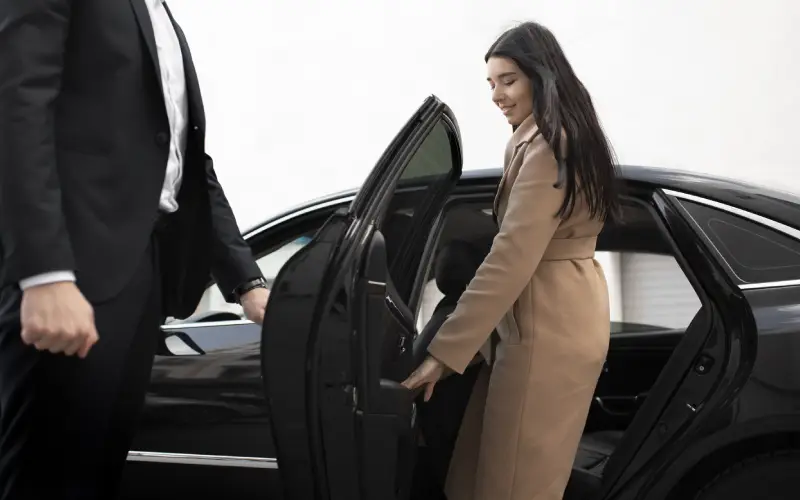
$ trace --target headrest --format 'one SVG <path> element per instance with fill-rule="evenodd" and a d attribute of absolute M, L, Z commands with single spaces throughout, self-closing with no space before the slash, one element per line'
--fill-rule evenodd
<path fill-rule="evenodd" d="M 461 240 L 453 240 L 445 245 L 440 251 L 436 259 L 434 272 L 437 286 L 445 296 L 460 296 L 467 287 L 485 257 L 485 252 L 481 252 L 476 246 Z"/>

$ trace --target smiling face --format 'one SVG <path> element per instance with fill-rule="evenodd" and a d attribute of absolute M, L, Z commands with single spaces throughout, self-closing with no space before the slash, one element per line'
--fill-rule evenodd
<path fill-rule="evenodd" d="M 487 60 L 487 79 L 492 90 L 492 100 L 498 106 L 512 126 L 517 126 L 533 113 L 533 104 L 532 87 L 530 79 L 524 74 L 513 60 L 505 57 L 493 56 Z"/>

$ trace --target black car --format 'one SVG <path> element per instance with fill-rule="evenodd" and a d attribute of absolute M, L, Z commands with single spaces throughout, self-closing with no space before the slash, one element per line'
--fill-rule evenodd
<path fill-rule="evenodd" d="M 360 189 L 319 200 L 270 220 L 246 235 L 273 290 L 263 329 L 243 319 L 241 310 L 224 302 L 213 282 L 194 317 L 166 322 L 143 417 L 125 473 L 126 498 L 173 498 L 376 500 L 441 497 L 441 484 L 470 383 L 470 373 L 441 381 L 431 403 L 425 403 L 399 385 L 424 356 L 424 347 L 475 270 L 456 257 L 442 260 L 440 250 L 456 241 L 485 253 L 497 229 L 490 208 L 501 170 L 461 172 L 461 144 L 456 120 L 445 104 L 430 96 L 392 142 Z M 620 167 L 625 186 L 623 218 L 606 226 L 598 241 L 597 256 L 609 278 L 613 324 L 610 346 L 565 499 L 759 499 L 800 498 L 800 227 L 799 199 L 738 182 L 662 169 Z"/>

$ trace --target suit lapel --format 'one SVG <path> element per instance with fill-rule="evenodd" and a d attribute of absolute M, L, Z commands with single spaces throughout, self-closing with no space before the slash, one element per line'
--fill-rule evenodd
<path fill-rule="evenodd" d="M 162 84 L 160 76 L 160 67 L 152 24 L 147 7 L 143 0 L 130 0 L 134 12 L 136 16 L 139 27 L 152 60 L 155 68 L 159 89 L 163 92 Z"/>
<path fill-rule="evenodd" d="M 200 91 L 199 81 L 185 34 L 175 20 L 166 2 L 164 6 L 178 38 L 181 50 L 184 69 L 185 79 L 190 112 L 190 119 L 195 127 L 199 127 L 201 131 L 205 129 L 205 121 L 204 108 Z"/>

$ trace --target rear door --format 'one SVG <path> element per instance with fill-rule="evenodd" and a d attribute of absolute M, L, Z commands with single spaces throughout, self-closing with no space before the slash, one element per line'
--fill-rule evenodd
<path fill-rule="evenodd" d="M 412 370 L 411 346 L 416 335 L 414 317 L 432 228 L 461 172 L 461 147 L 457 123 L 448 107 L 433 95 L 426 100 L 390 144 L 349 208 L 335 213 L 309 243 L 288 261 L 276 278 L 262 333 L 261 357 L 264 386 L 272 423 L 279 469 L 287 498 L 302 500 L 388 500 L 408 498 L 415 453 L 415 409 L 412 395 L 400 385 Z"/>
<path fill-rule="evenodd" d="M 754 355 L 753 348 L 757 332 L 751 309 L 741 289 L 734 280 L 727 262 L 719 256 L 719 244 L 697 216 L 714 201 L 659 188 L 653 195 L 652 201 L 675 245 L 676 254 L 703 305 L 687 327 L 683 339 L 679 342 L 657 379 L 646 400 L 628 428 L 623 442 L 605 466 L 603 478 L 604 486 L 603 498 L 616 498 L 623 490 L 647 498 L 659 498 L 649 490 L 664 476 L 657 472 L 673 463 L 690 444 L 704 423 L 711 422 L 739 389 Z"/>

